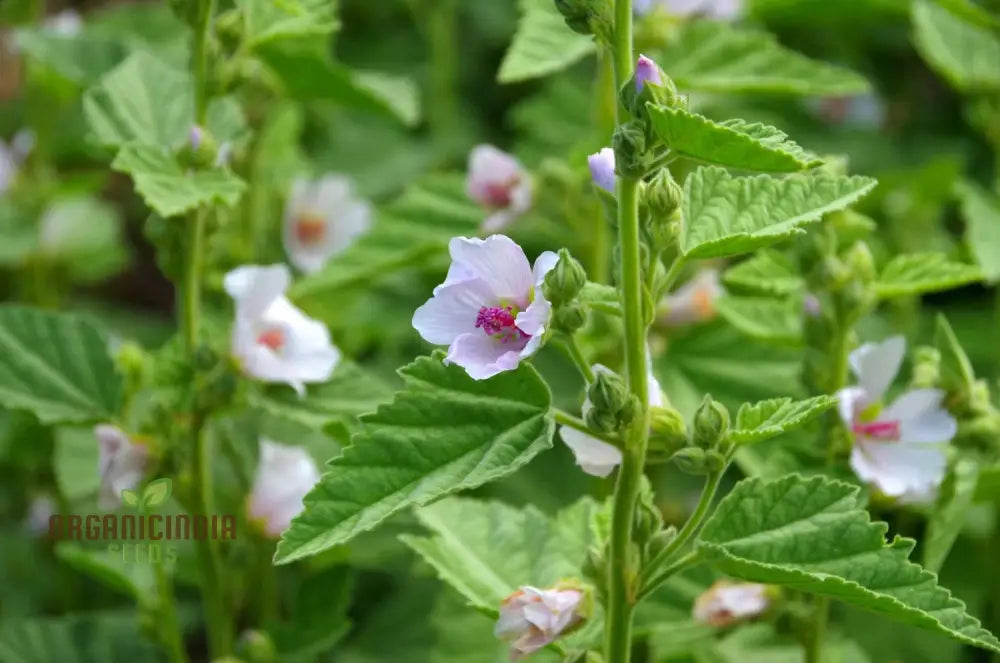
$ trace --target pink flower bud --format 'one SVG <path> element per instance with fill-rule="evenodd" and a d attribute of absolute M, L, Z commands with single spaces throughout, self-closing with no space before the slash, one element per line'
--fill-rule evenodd
<path fill-rule="evenodd" d="M 588 163 L 594 184 L 602 189 L 613 194 L 615 190 L 615 155 L 613 149 L 607 147 L 594 154 L 588 156 Z"/>

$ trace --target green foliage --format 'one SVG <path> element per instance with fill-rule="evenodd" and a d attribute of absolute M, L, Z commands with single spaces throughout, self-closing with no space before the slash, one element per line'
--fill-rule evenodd
<path fill-rule="evenodd" d="M 61 494 L 68 500 L 73 501 L 97 494 L 100 483 L 100 477 L 93 469 L 98 467 L 99 457 L 98 443 L 91 428 L 60 427 L 56 429 L 53 468 L 57 485 Z"/>
<path fill-rule="evenodd" d="M 138 661 L 157 663 L 163 660 L 158 650 L 139 635 L 135 618 L 97 613 L 93 615 L 4 622 L 4 626 L 0 628 L 0 663 L 131 663 Z"/>
<path fill-rule="evenodd" d="M 982 274 L 978 267 L 950 260 L 945 254 L 939 253 L 898 254 L 884 267 L 875 285 L 877 294 L 884 298 L 907 295 L 914 295 L 950 289 L 976 282 L 982 279 Z"/>
<path fill-rule="evenodd" d="M 930 517 L 923 543 L 923 566 L 933 572 L 939 572 L 964 525 L 967 512 L 972 505 L 979 476 L 978 462 L 967 458 L 960 458 L 950 468 L 941 486 Z"/>
<path fill-rule="evenodd" d="M 715 303 L 719 315 L 736 328 L 747 335 L 761 340 L 787 343 L 794 345 L 801 342 L 802 334 L 802 300 L 796 297 L 781 300 L 772 298 L 725 295 L 718 298 Z"/>
<path fill-rule="evenodd" d="M 501 601 L 523 585 L 549 587 L 562 579 L 582 576 L 581 570 L 588 548 L 596 539 L 592 521 L 597 506 L 589 499 L 581 500 L 550 518 L 532 506 L 517 509 L 501 503 L 452 498 L 416 511 L 417 518 L 434 535 L 429 537 L 403 536 L 403 541 L 434 567 L 440 577 L 465 597 L 469 605 L 488 614 L 496 614 Z"/>
<path fill-rule="evenodd" d="M 649 105 L 649 114 L 653 128 L 673 154 L 709 164 L 752 171 L 769 172 L 791 172 L 820 165 L 822 161 L 802 148 L 781 131 L 771 126 L 759 123 L 748 123 L 742 120 L 713 121 L 705 117 L 679 108 L 661 107 Z"/>
<path fill-rule="evenodd" d="M 566 68 L 594 50 L 594 44 L 590 38 L 572 31 L 567 25 L 551 0 L 519 0 L 520 18 L 514 38 L 501 64 L 497 77 L 500 83 L 513 83 L 543 76 Z"/>
<path fill-rule="evenodd" d="M 247 44 L 252 48 L 271 40 L 308 38 L 312 36 L 327 35 L 335 30 L 339 26 L 334 12 L 335 4 L 326 0 L 243 0 L 237 3 L 243 11 Z"/>
<path fill-rule="evenodd" d="M 8 305 L 0 307 L 0 395 L 6 407 L 29 410 L 45 423 L 93 422 L 112 419 L 116 415 L 121 398 L 121 381 L 107 352 L 107 341 L 93 324 L 79 317 Z"/>
<path fill-rule="evenodd" d="M 804 232 L 801 227 L 819 221 L 824 214 L 844 208 L 854 203 L 874 188 L 876 181 L 862 176 L 808 175 L 792 175 L 779 179 L 766 176 L 735 177 L 718 167 L 697 168 L 686 180 L 683 210 L 683 224 L 679 241 L 680 250 L 688 258 L 722 257 L 746 253 Z"/>
<path fill-rule="evenodd" d="M 105 548 L 99 549 L 86 548 L 75 542 L 60 542 L 55 547 L 55 553 L 58 559 L 83 574 L 114 590 L 122 593 L 139 602 L 153 596 L 155 591 L 155 581 L 152 567 L 145 564 L 129 564 L 123 563 L 121 552 Z"/>
<path fill-rule="evenodd" d="M 966 241 L 982 272 L 984 280 L 990 283 L 1000 282 L 1000 198 L 971 183 L 965 182 L 958 185 L 957 191 L 961 204 L 962 213 L 966 223 Z"/>
<path fill-rule="evenodd" d="M 471 380 L 459 366 L 445 366 L 437 356 L 421 358 L 399 371 L 407 385 L 390 404 L 381 406 L 376 413 L 363 417 L 364 428 L 342 455 L 332 460 L 320 482 L 305 499 L 306 509 L 295 519 L 277 547 L 276 562 L 285 563 L 324 551 L 378 525 L 392 514 L 413 505 L 421 505 L 447 494 L 476 487 L 515 471 L 552 444 L 554 424 L 549 414 L 550 392 L 535 370 L 526 365 L 483 381 Z"/>
<path fill-rule="evenodd" d="M 823 395 L 799 401 L 788 398 L 778 398 L 752 404 L 744 404 L 737 412 L 735 425 L 729 437 L 738 444 L 754 443 L 783 434 L 797 428 L 804 426 L 835 406 L 838 400 L 834 397 Z"/>
<path fill-rule="evenodd" d="M 973 387 L 976 377 L 970 361 L 965 351 L 959 343 L 951 326 L 946 318 L 939 314 L 935 320 L 934 344 L 941 357 L 939 370 L 941 387 L 950 392 L 968 393 Z"/>
<path fill-rule="evenodd" d="M 723 283 L 728 287 L 756 294 L 782 296 L 800 292 L 804 287 L 804 281 L 790 258 L 780 252 L 768 249 L 764 249 L 754 253 L 752 256 L 728 269 L 723 274 Z"/>
<path fill-rule="evenodd" d="M 1000 69 L 995 65 L 1000 59 L 1000 36 L 994 31 L 969 22 L 936 3 L 929 0 L 916 0 L 911 4 L 914 27 L 914 41 L 921 54 L 933 67 L 959 89 L 970 92 L 1000 89 Z"/>
<path fill-rule="evenodd" d="M 888 617 L 949 636 L 970 645 L 1000 652 L 1000 642 L 965 611 L 965 605 L 937 584 L 934 574 L 907 560 L 915 542 L 897 537 L 886 543 L 886 524 L 871 522 L 860 501 L 859 488 L 818 476 L 808 479 L 793 475 L 775 480 L 746 479 L 724 498 L 700 535 L 698 547 L 703 555 L 726 574 L 746 580 L 791 586 L 795 589 L 829 596 Z"/>
<path fill-rule="evenodd" d="M 736 28 L 714 21 L 696 21 L 683 27 L 678 38 L 657 54 L 657 60 L 664 64 L 667 72 L 679 87 L 707 92 L 768 92 L 807 95 L 844 95 L 864 92 L 869 88 L 865 79 L 846 69 L 810 59 L 778 44 L 774 37 L 765 33 Z"/>

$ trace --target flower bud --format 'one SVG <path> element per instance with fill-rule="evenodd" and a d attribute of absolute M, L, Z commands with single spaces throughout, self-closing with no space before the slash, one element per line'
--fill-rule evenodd
<path fill-rule="evenodd" d="M 634 86 L 637 93 L 643 91 L 646 83 L 650 83 L 654 85 L 662 85 L 665 75 L 657 64 L 651 59 L 644 55 L 640 55 L 636 64 L 634 76 Z"/>
<path fill-rule="evenodd" d="M 651 559 L 656 557 L 660 552 L 668 547 L 677 536 L 677 528 L 670 526 L 655 533 L 650 539 L 646 545 L 646 559 Z"/>
<path fill-rule="evenodd" d="M 597 152 L 588 156 L 588 166 L 590 170 L 593 182 L 597 187 L 612 194 L 615 194 L 615 153 L 613 149 L 606 147 Z"/>
<path fill-rule="evenodd" d="M 610 0 L 555 0 L 555 6 L 562 15 L 567 25 L 574 31 L 580 34 L 589 35 L 593 34 L 609 39 L 611 35 L 612 17 L 612 6 Z"/>
<path fill-rule="evenodd" d="M 676 452 L 671 458 L 680 470 L 688 474 L 697 475 L 704 475 L 708 473 L 708 463 L 707 452 L 703 449 L 696 447 L 685 447 Z"/>
<path fill-rule="evenodd" d="M 649 170 L 652 160 L 648 151 L 646 132 L 641 122 L 631 121 L 616 128 L 612 141 L 614 149 L 616 168 L 617 172 L 625 177 L 639 178 L 645 175 Z"/>
<path fill-rule="evenodd" d="M 922 346 L 917 348 L 914 354 L 914 362 L 911 381 L 911 387 L 916 389 L 923 388 L 934 388 L 939 384 L 940 374 L 940 363 L 941 357 L 939 351 L 934 347 Z"/>
<path fill-rule="evenodd" d="M 661 512 L 654 502 L 654 498 L 650 488 L 646 485 L 640 495 L 634 515 L 634 538 L 642 547 L 651 540 L 663 527 L 663 518 Z"/>
<path fill-rule="evenodd" d="M 644 55 L 640 55 L 633 76 L 622 88 L 619 95 L 622 103 L 629 111 L 633 117 L 645 121 L 647 117 L 646 104 L 650 103 L 660 106 L 686 108 L 687 104 L 686 99 L 681 95 L 670 77 L 652 60 Z"/>
<path fill-rule="evenodd" d="M 582 327 L 586 322 L 586 310 L 584 306 L 578 303 L 574 302 L 555 308 L 552 314 L 552 328 L 570 335 Z"/>
<path fill-rule="evenodd" d="M 865 242 L 857 241 L 847 253 L 845 257 L 845 264 L 850 273 L 863 284 L 867 284 L 873 282 L 877 276 L 874 259 L 869 248 Z"/>
<path fill-rule="evenodd" d="M 628 408 L 631 395 L 623 379 L 614 372 L 607 370 L 601 370 L 596 373 L 594 380 L 588 388 L 588 397 L 593 409 L 616 414 Z"/>
<path fill-rule="evenodd" d="M 657 220 L 668 221 L 673 217 L 675 211 L 679 209 L 683 199 L 683 189 L 674 179 L 667 168 L 661 168 L 646 187 L 644 201 L 648 208 L 654 224 Z"/>
<path fill-rule="evenodd" d="M 695 413 L 693 443 L 701 449 L 711 449 L 717 447 L 725 438 L 729 430 L 730 416 L 726 407 L 713 399 L 710 395 L 706 395 Z"/>
<path fill-rule="evenodd" d="M 266 632 L 252 630 L 243 633 L 240 638 L 238 652 L 240 656 L 250 663 L 274 663 L 277 659 L 277 654 L 275 646 L 270 637 Z"/>
<path fill-rule="evenodd" d="M 587 281 L 587 275 L 585 269 L 570 253 L 567 249 L 563 248 L 558 253 L 559 259 L 555 267 L 546 274 L 543 283 L 543 292 L 547 300 L 557 307 L 570 302 L 574 300 Z"/>
<path fill-rule="evenodd" d="M 682 416 L 676 409 L 668 407 L 653 407 L 650 411 L 650 424 L 649 449 L 651 453 L 658 453 L 669 456 L 684 446 L 687 440 L 687 431 L 685 422 Z"/>
<path fill-rule="evenodd" d="M 181 158 L 187 165 L 203 167 L 210 167 L 215 164 L 219 151 L 219 145 L 211 134 L 206 128 L 196 125 L 192 125 L 189 131 L 187 144 L 181 153 Z"/>

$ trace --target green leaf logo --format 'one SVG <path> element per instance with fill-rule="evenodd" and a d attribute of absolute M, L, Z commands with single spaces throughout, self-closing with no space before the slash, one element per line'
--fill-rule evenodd
<path fill-rule="evenodd" d="M 170 478 L 161 478 L 150 483 L 143 489 L 143 502 L 146 507 L 155 507 L 165 502 L 170 496 L 172 492 L 172 483 Z"/>
<path fill-rule="evenodd" d="M 121 496 L 122 502 L 126 505 L 133 507 L 138 507 L 140 499 L 138 495 L 134 490 L 125 489 L 121 491 Z"/>

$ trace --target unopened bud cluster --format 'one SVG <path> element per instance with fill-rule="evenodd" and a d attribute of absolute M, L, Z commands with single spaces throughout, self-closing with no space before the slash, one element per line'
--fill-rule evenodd
<path fill-rule="evenodd" d="M 585 419 L 588 426 L 602 433 L 614 433 L 627 427 L 633 420 L 640 409 L 638 401 L 620 376 L 610 371 L 602 371 L 597 373 L 594 380 L 589 386 L 587 395 L 592 407 L 586 412 Z"/>
<path fill-rule="evenodd" d="M 559 260 L 555 267 L 547 274 L 543 283 L 543 292 L 546 298 L 552 305 L 552 325 L 555 330 L 565 333 L 572 334 L 586 323 L 586 312 L 582 304 L 577 299 L 587 281 L 587 274 L 582 265 L 564 248 L 559 251 Z"/>

